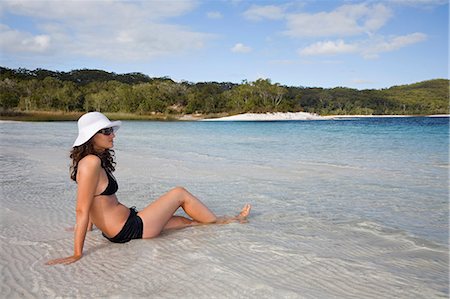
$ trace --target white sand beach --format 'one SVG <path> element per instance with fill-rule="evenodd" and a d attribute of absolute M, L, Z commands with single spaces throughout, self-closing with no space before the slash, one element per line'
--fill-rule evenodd
<path fill-rule="evenodd" d="M 209 119 L 200 119 L 203 121 L 280 121 L 303 120 L 337 120 L 341 119 L 362 118 L 389 118 L 416 117 L 413 115 L 330 115 L 322 116 L 317 114 L 305 112 L 276 112 L 272 113 L 245 113 L 231 116 Z M 450 115 L 431 115 L 428 117 L 449 117 Z M 194 118 L 185 117 L 187 118 L 184 120 L 194 120 Z"/>
<path fill-rule="evenodd" d="M 277 112 L 272 113 L 248 113 L 218 118 L 212 119 L 205 119 L 202 121 L 273 121 L 294 120 L 320 120 L 325 118 L 315 114 L 304 112 L 289 112 L 285 113 Z"/>

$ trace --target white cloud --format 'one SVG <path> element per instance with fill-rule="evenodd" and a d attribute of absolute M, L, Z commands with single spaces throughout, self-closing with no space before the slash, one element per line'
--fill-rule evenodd
<path fill-rule="evenodd" d="M 41 32 L 35 33 L 2 28 L 1 32 L 2 36 L 14 41 L 15 45 L 7 44 L 2 37 L 2 49 L 13 54 L 19 47 L 21 52 L 48 54 L 56 53 L 73 54 L 103 59 L 126 61 L 151 58 L 162 55 L 169 55 L 201 48 L 213 35 L 194 31 L 182 26 L 170 24 L 165 20 L 170 17 L 180 16 L 192 10 L 196 6 L 196 1 L 172 1 L 169 6 L 166 1 L 85 1 L 81 2 L 73 1 L 35 1 L 15 0 L 1 2 L 1 10 L 11 14 L 25 16 L 32 19 L 37 25 L 36 29 Z"/>
<path fill-rule="evenodd" d="M 405 5 L 410 6 L 436 6 L 441 5 L 448 4 L 448 0 L 388 0 L 388 3 L 393 4 Z"/>
<path fill-rule="evenodd" d="M 382 36 L 377 33 L 393 16 L 393 12 L 389 7 L 391 3 L 404 4 L 442 4 L 442 0 L 395 0 L 391 1 L 381 0 L 374 1 L 370 0 L 362 3 L 342 5 L 331 11 L 321 11 L 314 13 L 300 13 L 290 12 L 292 7 L 288 5 L 272 5 L 262 6 L 252 5 L 243 15 L 250 20 L 285 20 L 287 26 L 283 34 L 296 38 L 321 38 L 326 37 L 337 38 L 337 40 L 324 40 L 316 42 L 298 50 L 298 54 L 302 56 L 337 55 L 355 53 L 366 59 L 377 58 L 381 53 L 394 51 L 425 40 L 427 35 L 420 33 L 414 33 L 401 36 L 387 37 Z M 358 40 L 350 42 L 344 41 L 343 37 L 357 37 L 364 36 Z M 238 47 L 234 51 L 241 51 Z"/>
<path fill-rule="evenodd" d="M 314 37 L 337 36 L 349 36 L 358 35 L 364 33 L 370 33 L 379 29 L 383 26 L 392 15 L 390 9 L 381 4 L 370 5 L 363 3 L 364 4 L 344 5 L 331 12 L 321 12 L 313 14 L 304 13 L 292 14 L 287 15 L 287 24 L 288 30 L 284 31 L 286 35 L 294 37 Z"/>
<path fill-rule="evenodd" d="M 22 53 L 26 52 L 35 53 L 40 53 L 50 50 L 51 40 L 50 36 L 46 35 L 34 35 L 9 28 L 8 26 L 0 24 L 0 40 L 2 41 L 0 44 L 0 48 L 2 51 L 9 52 Z"/>
<path fill-rule="evenodd" d="M 263 19 L 276 20 L 284 18 L 285 14 L 284 15 L 284 10 L 282 7 L 273 5 L 261 6 L 256 5 L 252 5 L 248 10 L 244 12 L 244 17 L 250 20 L 258 21 Z"/>
<path fill-rule="evenodd" d="M 299 54 L 303 56 L 320 55 L 332 55 L 339 54 L 352 53 L 358 51 L 357 46 L 350 44 L 346 44 L 342 39 L 337 41 L 332 41 L 318 42 L 300 50 L 299 49 Z"/>
<path fill-rule="evenodd" d="M 162 0 L 142 1 L 114 1 L 110 0 L 100 1 L 62 1 L 42 0 L 38 1 L 20 0 L 3 0 L 2 5 L 5 10 L 21 15 L 51 20 L 67 20 L 71 21 L 83 19 L 86 22 L 98 23 L 100 20 L 95 20 L 94 17 L 105 17 L 101 21 L 106 22 L 125 22 L 136 18 L 140 19 L 145 18 L 148 20 L 160 20 L 181 15 L 190 11 L 195 7 L 197 1 L 193 0 L 177 1 L 171 1 L 170 5 L 167 5 L 167 1 Z"/>
<path fill-rule="evenodd" d="M 252 51 L 252 48 L 241 43 L 236 43 L 231 49 L 232 52 L 237 53 L 247 53 Z"/>
<path fill-rule="evenodd" d="M 426 40 L 427 36 L 422 33 L 414 33 L 406 35 L 387 38 L 383 37 L 374 37 L 367 40 L 351 43 L 346 43 L 342 40 L 317 42 L 306 47 L 298 50 L 299 55 L 304 56 L 335 55 L 353 53 L 357 53 L 366 59 L 371 59 L 378 58 L 380 53 L 395 51 L 404 47 L 421 42 Z"/>
<path fill-rule="evenodd" d="M 377 58 L 380 53 L 394 51 L 404 47 L 424 41 L 428 38 L 424 33 L 413 33 L 407 35 L 392 37 L 388 39 L 384 38 L 375 39 L 371 41 L 361 49 L 361 53 L 365 59 L 370 59 Z"/>
<path fill-rule="evenodd" d="M 212 11 L 207 13 L 207 17 L 210 19 L 219 19 L 223 18 L 222 14 L 220 12 L 216 11 Z"/>

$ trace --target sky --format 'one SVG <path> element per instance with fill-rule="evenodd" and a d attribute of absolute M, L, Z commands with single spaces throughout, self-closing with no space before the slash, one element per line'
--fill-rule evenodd
<path fill-rule="evenodd" d="M 241 83 L 245 80 L 252 81 L 262 78 L 281 85 L 304 87 L 346 87 L 360 89 L 378 89 L 439 78 L 448 78 L 448 51 L 449 7 L 448 0 L 405 0 L 331 1 L 321 0 L 285 1 L 215 0 L 115 1 L 77 1 L 1 0 L 0 5 L 0 66 L 11 68 L 42 69 L 57 71 L 69 71 L 77 69 L 97 69 L 118 73 L 140 72 L 151 77 L 168 77 L 178 82 L 226 82 Z"/>

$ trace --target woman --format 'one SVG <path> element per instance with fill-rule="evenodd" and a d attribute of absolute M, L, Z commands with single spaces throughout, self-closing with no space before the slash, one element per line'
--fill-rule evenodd
<path fill-rule="evenodd" d="M 129 208 L 120 203 L 115 194 L 118 189 L 118 185 L 112 173 L 115 169 L 113 143 L 115 132 L 121 125 L 120 121 L 111 122 L 106 116 L 98 112 L 91 112 L 83 115 L 78 121 L 78 136 L 74 144 L 70 156 L 72 160 L 71 171 L 71 178 L 77 182 L 76 224 L 74 228 L 74 254 L 68 257 L 51 260 L 46 264 L 69 264 L 79 260 L 82 256 L 83 247 L 87 231 L 92 229 L 93 224 L 102 231 L 103 235 L 112 242 L 122 243 L 141 238 L 152 238 L 159 235 L 163 230 L 177 229 L 200 224 L 219 223 L 228 223 L 234 221 L 244 222 L 250 211 L 250 205 L 245 205 L 240 214 L 234 217 L 223 217 L 219 218 L 212 212 L 198 199 L 182 187 L 176 187 L 153 202 L 141 211 L 137 211 L 133 208 Z M 173 215 L 180 206 L 192 219 Z"/>

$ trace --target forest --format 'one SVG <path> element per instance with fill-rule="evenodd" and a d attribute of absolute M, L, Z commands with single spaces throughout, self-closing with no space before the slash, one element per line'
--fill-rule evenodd
<path fill-rule="evenodd" d="M 276 83 L 272 83 L 270 79 L 260 79 L 251 82 L 245 81 L 240 83 L 220 82 L 206 82 L 194 83 L 186 81 L 176 82 L 168 77 L 159 77 L 153 78 L 141 73 L 118 74 L 99 70 L 85 69 L 63 72 L 40 69 L 32 70 L 0 67 L 0 116 L 15 113 L 39 111 L 54 112 L 79 112 L 94 111 L 124 113 L 139 115 L 182 115 L 187 114 L 218 115 L 229 115 L 250 112 L 256 113 L 271 112 L 308 112 L 323 115 L 425 115 L 449 113 L 449 79 L 435 79 L 407 85 L 395 86 L 383 89 L 367 89 L 361 90 L 343 87 L 329 88 L 294 86 L 287 86 Z"/>

